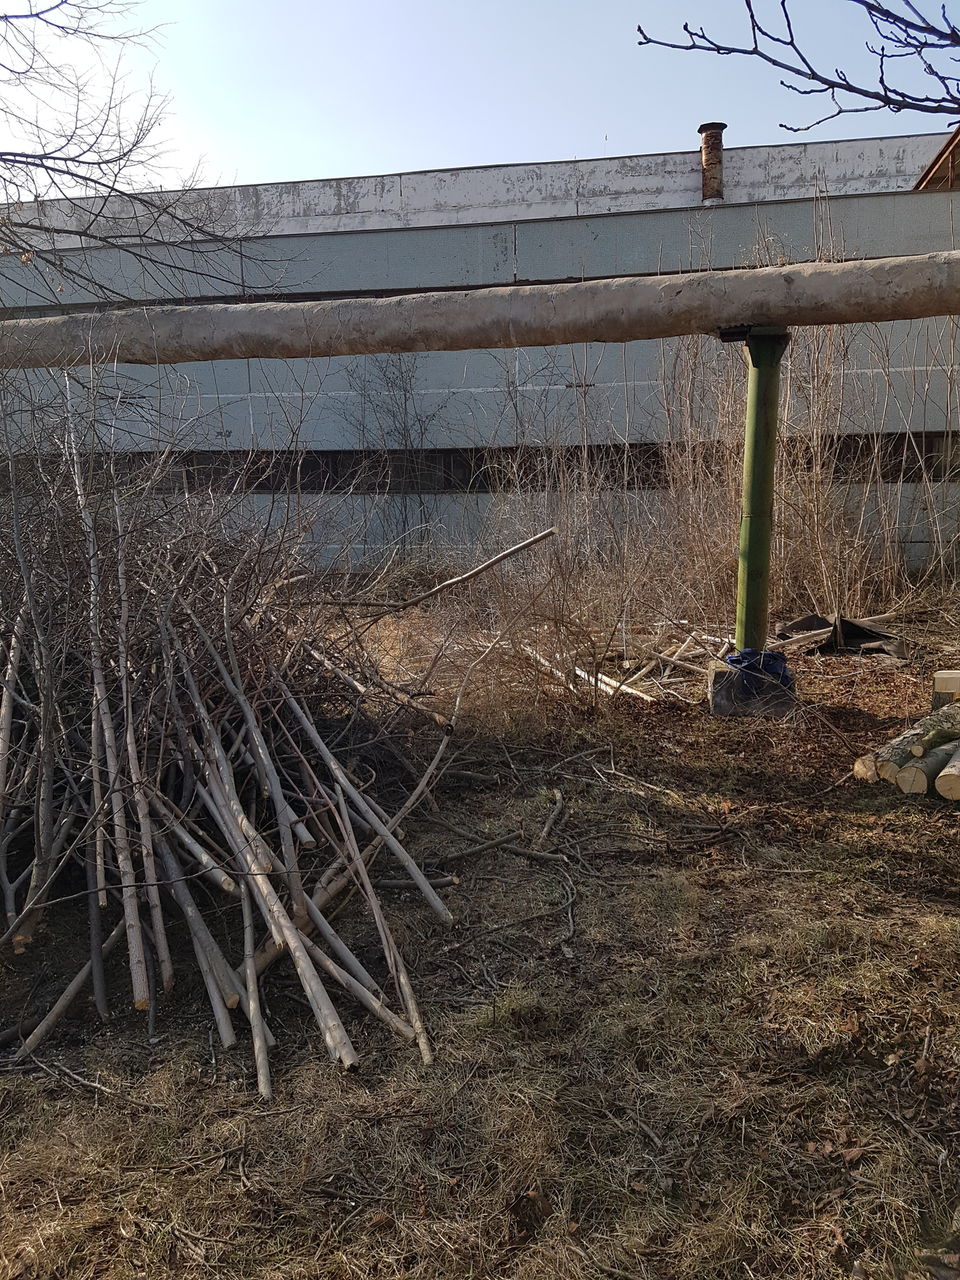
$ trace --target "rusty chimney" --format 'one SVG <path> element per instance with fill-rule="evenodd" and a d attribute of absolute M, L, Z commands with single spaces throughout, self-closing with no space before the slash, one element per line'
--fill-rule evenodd
<path fill-rule="evenodd" d="M 702 201 L 706 204 L 716 204 L 722 202 L 724 197 L 723 182 L 723 133 L 727 125 L 721 122 L 709 122 L 700 125 L 698 131 L 701 138 Z"/>

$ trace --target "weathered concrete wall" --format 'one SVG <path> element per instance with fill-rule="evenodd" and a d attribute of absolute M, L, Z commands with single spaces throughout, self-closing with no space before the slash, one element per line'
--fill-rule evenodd
<path fill-rule="evenodd" d="M 100 283 L 87 289 L 52 266 L 0 257 L 0 306 L 38 314 L 87 305 L 94 296 L 118 296 L 144 302 L 267 295 L 293 298 L 552 281 L 836 257 L 870 257 L 955 249 L 956 195 L 910 191 L 945 135 L 725 149 L 726 203 L 714 209 L 701 206 L 698 152 L 220 189 L 176 199 L 180 215 L 242 242 L 228 246 L 194 237 L 191 245 L 140 253 L 142 237 L 171 237 L 170 197 L 157 196 L 152 214 L 136 214 L 118 200 L 97 213 L 102 234 L 131 237 L 131 252 L 76 239 L 87 214 L 63 203 L 43 209 L 48 224 L 75 234 L 56 238 L 68 261 Z M 375 357 L 300 361 L 238 360 L 160 370 L 130 367 L 97 371 L 97 383 L 112 390 L 118 444 L 151 450 L 173 439 L 183 449 L 441 447 L 545 441 L 662 440 L 674 431 L 663 400 L 684 401 L 687 371 L 673 368 L 677 344 L 635 343 L 492 352 L 432 353 L 411 358 L 403 409 L 398 410 L 396 367 Z M 956 425 L 960 380 L 950 323 L 917 321 L 854 337 L 847 361 L 852 391 L 829 413 L 838 430 L 945 430 Z M 491 504 L 488 495 L 450 495 L 428 499 L 335 497 L 324 501 L 369 545 L 379 527 L 405 527 L 427 518 L 465 538 Z M 37 422 L 36 405 L 59 400 L 62 383 L 31 378 L 27 419 Z M 685 414 L 706 436 L 715 427 L 706 402 Z"/>
<path fill-rule="evenodd" d="M 607 213 L 677 209 L 701 204 L 700 151 L 654 155 L 428 172 L 302 184 L 236 188 L 236 218 L 240 225 L 260 228 L 260 234 L 288 234 L 593 216 Z M 910 189 L 947 136 L 935 134 L 900 138 L 726 149 L 724 164 L 725 202 L 733 204 Z"/>
<path fill-rule="evenodd" d="M 174 206 L 185 220 L 229 236 L 297 235 L 413 228 L 595 216 L 609 213 L 680 209 L 701 205 L 699 150 L 685 152 L 458 169 L 221 188 L 188 193 L 156 193 L 150 212 L 117 199 L 96 206 L 96 224 L 113 236 L 125 234 L 140 238 L 152 232 L 168 238 L 174 224 L 165 211 Z M 910 190 L 948 135 L 937 133 L 833 142 L 785 143 L 725 150 L 725 199 L 728 205 Z M 80 232 L 88 225 L 93 207 L 60 200 L 29 211 L 30 219 L 64 231 Z"/>
<path fill-rule="evenodd" d="M 948 192 L 902 193 L 839 196 L 828 201 L 792 199 L 769 203 L 415 229 L 252 237 L 233 249 L 210 242 L 130 253 L 114 246 L 65 249 L 49 260 L 38 256 L 25 262 L 15 255 L 0 256 L 0 307 L 27 311 L 78 308 L 105 297 L 137 301 L 218 300 L 265 294 L 280 298 L 337 296 L 553 282 L 804 261 L 875 258 L 960 248 L 955 220 L 956 194 Z"/>

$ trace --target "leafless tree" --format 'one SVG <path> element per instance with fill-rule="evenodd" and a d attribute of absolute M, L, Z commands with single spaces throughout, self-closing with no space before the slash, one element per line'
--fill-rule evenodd
<path fill-rule="evenodd" d="M 130 6 L 113 0 L 26 0 L 21 12 L 0 12 L 0 123 L 4 136 L 0 153 L 0 181 L 8 202 L 77 194 L 79 190 L 113 193 L 124 171 L 134 163 L 144 164 L 143 150 L 153 133 L 158 105 L 150 94 L 131 115 L 131 96 L 123 91 L 118 59 L 122 44 L 136 37 L 133 31 L 115 24 L 128 13 Z"/>
<path fill-rule="evenodd" d="M 798 0 L 743 0 L 745 23 L 741 39 L 719 39 L 700 26 L 684 22 L 682 39 L 656 38 L 641 24 L 638 28 L 641 46 L 754 58 L 783 73 L 782 86 L 800 96 L 830 103 L 830 109 L 805 126 L 781 126 L 797 133 L 842 115 L 888 110 L 894 112 L 908 111 L 960 120 L 960 30 L 953 18 L 958 6 L 951 0 L 935 8 L 902 0 L 879 3 L 875 0 L 832 0 L 863 18 L 866 50 L 874 59 L 874 76 L 854 77 L 842 68 L 816 59 L 808 34 L 802 34 L 805 4 Z M 648 7 L 661 9 L 648 0 Z"/>
<path fill-rule="evenodd" d="M 127 80 L 123 55 L 130 44 L 148 42 L 151 34 L 136 27 L 136 5 L 125 0 L 26 0 L 0 12 L 0 273 L 27 305 L 56 305 L 63 300 L 64 282 L 104 300 L 121 301 L 131 297 L 130 280 L 147 278 L 168 284 L 175 274 L 182 293 L 217 296 L 232 275 L 222 250 L 233 243 L 235 232 L 209 204 L 213 197 L 156 191 L 161 151 L 158 130 L 165 102 L 150 84 L 138 87 Z M 103 272 L 94 251 L 107 246 L 119 253 L 113 271 Z M 172 254 L 167 246 L 190 242 L 191 250 Z"/>

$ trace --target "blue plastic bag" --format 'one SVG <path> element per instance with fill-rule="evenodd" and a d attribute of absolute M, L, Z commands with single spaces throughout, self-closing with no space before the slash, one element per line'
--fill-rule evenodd
<path fill-rule="evenodd" d="M 786 655 L 782 651 L 770 650 L 758 650 L 748 648 L 728 656 L 725 660 L 727 664 L 741 673 L 744 691 L 751 696 L 759 696 L 769 689 L 770 683 L 775 683 L 790 691 L 794 689 L 794 678 L 787 665 Z"/>

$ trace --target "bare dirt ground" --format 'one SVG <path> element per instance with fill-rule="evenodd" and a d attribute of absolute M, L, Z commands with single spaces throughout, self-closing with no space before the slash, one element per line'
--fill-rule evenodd
<path fill-rule="evenodd" d="M 156 1044 L 132 1015 L 101 1030 L 83 1002 L 27 1069 L 0 1073 L 0 1274 L 3 1278 L 252 1277 L 325 1280 L 607 1277 L 655 1280 L 960 1276 L 960 943 L 960 812 L 944 804 L 842 779 L 854 757 L 927 704 L 930 670 L 951 658 L 900 668 L 848 657 L 797 661 L 806 710 L 795 725 L 709 720 L 701 704 L 627 705 L 599 716 L 585 708 L 524 725 L 521 742 L 466 732 L 461 758 L 438 792 L 439 812 L 417 818 L 408 846 L 428 868 L 460 878 L 445 894 L 458 924 L 446 933 L 412 899 L 396 912 L 398 940 L 408 960 L 438 1056 L 432 1069 L 359 1012 L 349 1028 L 361 1052 L 361 1069 L 349 1075 L 331 1067 L 293 984 L 277 966 L 264 990 L 277 1031 L 274 1104 L 258 1102 L 248 1044 L 226 1055 L 213 1043 L 200 991 L 184 983 L 161 1013 Z M 518 830 L 529 848 L 552 811 L 559 790 L 565 816 L 546 844 L 567 854 L 567 863 L 540 862 L 502 851 L 456 858 L 476 840 Z M 64 981 L 28 961 L 3 961 L 5 1022 Z M 65 974 L 85 945 L 82 923 L 61 917 Z"/>

